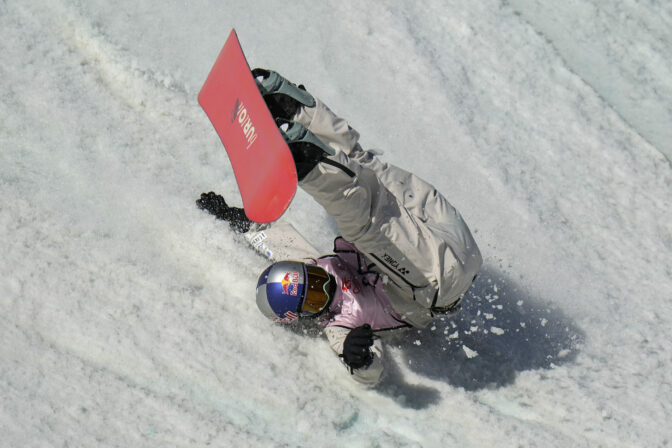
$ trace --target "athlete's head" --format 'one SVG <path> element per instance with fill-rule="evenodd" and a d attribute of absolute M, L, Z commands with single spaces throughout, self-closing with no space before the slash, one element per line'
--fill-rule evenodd
<path fill-rule="evenodd" d="M 257 306 L 264 315 L 277 322 L 289 323 L 302 316 L 316 316 L 326 309 L 335 289 L 335 279 L 319 266 L 295 261 L 282 261 L 273 264 L 263 271 L 259 278 L 256 293 Z"/>

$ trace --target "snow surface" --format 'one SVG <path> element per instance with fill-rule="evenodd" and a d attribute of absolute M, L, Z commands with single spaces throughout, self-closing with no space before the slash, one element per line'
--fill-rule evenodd
<path fill-rule="evenodd" d="M 672 441 L 672 169 L 672 4 L 664 1 L 496 1 L 270 2 L 47 0 L 3 0 L 0 11 L 0 447 L 314 446 L 475 446 L 669 446 Z M 388 376 L 377 390 L 363 390 L 352 382 L 324 340 L 271 325 L 257 310 L 252 299 L 256 277 L 266 264 L 226 227 L 193 206 L 201 192 L 215 190 L 237 205 L 240 200 L 225 152 L 195 98 L 231 27 L 236 27 L 251 66 L 267 66 L 308 87 L 361 132 L 363 146 L 384 149 L 386 160 L 416 172 L 443 191 L 472 227 L 486 263 L 460 317 L 400 337 L 389 346 Z M 301 191 L 286 216 L 326 253 L 336 232 L 333 221 Z"/>

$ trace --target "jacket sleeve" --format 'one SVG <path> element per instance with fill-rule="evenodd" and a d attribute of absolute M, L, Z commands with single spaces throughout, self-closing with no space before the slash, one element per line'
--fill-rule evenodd
<path fill-rule="evenodd" d="M 245 234 L 245 238 L 250 245 L 258 252 L 273 262 L 287 259 L 299 261 L 319 258 L 320 254 L 296 229 L 293 225 L 285 221 L 280 220 L 270 224 L 254 224 L 250 230 Z"/>
<path fill-rule="evenodd" d="M 370 349 L 373 355 L 373 360 L 369 367 L 352 370 L 352 376 L 354 380 L 368 387 L 372 387 L 379 383 L 384 369 L 383 362 L 383 347 L 380 339 L 375 339 L 374 344 Z M 345 339 L 351 330 L 345 327 L 331 326 L 324 330 L 326 335 L 333 350 L 340 356 L 343 352 L 343 346 Z M 349 372 L 350 368 L 344 363 Z"/>

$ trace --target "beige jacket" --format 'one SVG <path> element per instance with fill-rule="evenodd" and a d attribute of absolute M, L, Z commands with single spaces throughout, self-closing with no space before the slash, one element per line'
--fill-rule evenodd
<path fill-rule="evenodd" d="M 302 109 L 295 119 L 336 150 L 336 155 L 331 158 L 355 173 L 354 178 L 338 167 L 321 163 L 306 176 L 300 184 L 337 222 L 340 234 L 364 253 L 380 272 L 389 278 L 385 289 L 395 309 L 405 321 L 417 327 L 425 327 L 434 319 L 437 309 L 451 306 L 464 296 L 481 266 L 482 258 L 478 247 L 461 215 L 434 187 L 416 176 L 395 166 L 381 162 L 374 153 L 362 150 L 358 143 L 359 134 L 318 100 L 315 107 Z"/>

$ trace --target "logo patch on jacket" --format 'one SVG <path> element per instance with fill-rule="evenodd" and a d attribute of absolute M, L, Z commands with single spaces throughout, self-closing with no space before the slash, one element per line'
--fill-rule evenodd
<path fill-rule="evenodd" d="M 341 289 L 344 291 L 350 291 L 354 294 L 358 294 L 361 292 L 360 288 L 357 283 L 351 278 L 343 277 L 342 280 L 342 284 Z"/>
<path fill-rule="evenodd" d="M 385 253 L 383 257 L 384 261 L 391 267 L 402 275 L 407 275 L 410 271 L 405 267 L 401 266 L 399 262 L 395 259 L 386 253 Z"/>

